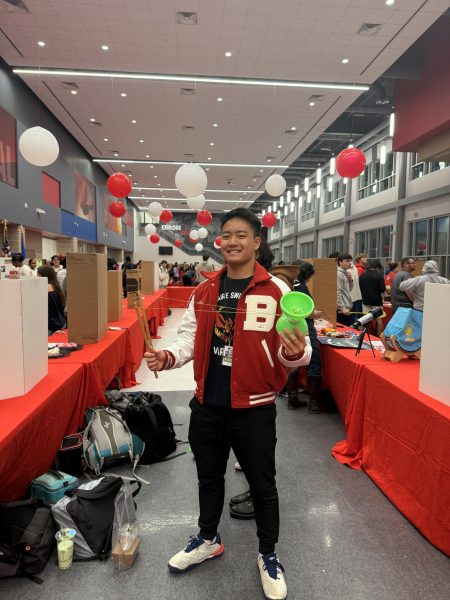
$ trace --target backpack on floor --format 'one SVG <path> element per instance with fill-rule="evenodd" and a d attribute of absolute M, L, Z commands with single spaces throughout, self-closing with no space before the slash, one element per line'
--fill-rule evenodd
<path fill-rule="evenodd" d="M 131 433 L 126 423 L 122 418 L 119 412 L 110 408 L 92 408 L 87 411 L 86 416 L 87 425 L 83 434 L 83 455 L 88 469 L 99 475 L 102 470 L 114 464 L 129 462 L 133 468 L 133 475 L 145 483 L 149 483 L 135 475 L 135 470 L 145 449 L 145 444 L 138 436 Z"/>
<path fill-rule="evenodd" d="M 55 468 L 59 471 L 70 474 L 76 477 L 83 475 L 83 433 L 76 433 L 65 436 L 62 441 L 61 446 L 57 453 L 55 460 Z"/>
<path fill-rule="evenodd" d="M 104 559 L 109 556 L 111 548 L 111 537 L 115 510 L 114 505 L 115 499 L 122 486 L 123 481 L 120 477 L 106 476 L 81 485 L 70 496 L 65 496 L 52 507 L 52 514 L 60 529 L 65 528 L 75 529 L 77 533 L 74 539 L 74 560 L 83 560 Z"/>
<path fill-rule="evenodd" d="M 178 441 L 176 437 L 170 412 L 159 395 L 147 392 L 124 393 L 114 392 L 108 392 L 107 397 L 111 405 L 121 413 L 131 432 L 141 438 L 145 444 L 145 448 L 140 460 L 144 465 L 171 459 L 186 453 L 184 452 L 166 458 L 176 450 Z"/>
<path fill-rule="evenodd" d="M 42 583 L 42 580 L 34 576 L 44 569 L 51 555 L 56 544 L 55 540 L 56 528 L 50 509 L 39 499 L 35 498 L 22 501 L 0 504 L 0 577 L 23 576 L 27 577 L 38 583 Z"/>

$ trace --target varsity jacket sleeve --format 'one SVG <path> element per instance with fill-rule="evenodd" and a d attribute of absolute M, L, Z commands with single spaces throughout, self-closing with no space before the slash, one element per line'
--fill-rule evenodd
<path fill-rule="evenodd" d="M 295 368 L 308 365 L 310 363 L 312 352 L 312 348 L 310 342 L 309 336 L 305 336 L 306 344 L 303 355 L 290 357 L 285 356 L 283 349 L 281 345 L 278 352 L 278 358 L 281 363 L 287 367 Z"/>
<path fill-rule="evenodd" d="M 164 369 L 171 369 L 181 367 L 188 362 L 193 359 L 194 353 L 194 343 L 197 326 L 194 304 L 194 294 L 192 294 L 188 307 L 184 315 L 177 332 L 177 341 L 165 350 L 166 356 L 166 361 Z"/>

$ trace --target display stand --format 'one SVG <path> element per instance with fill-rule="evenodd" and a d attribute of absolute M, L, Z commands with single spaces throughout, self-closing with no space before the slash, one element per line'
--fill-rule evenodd
<path fill-rule="evenodd" d="M 404 358 L 420 360 L 421 350 L 419 349 L 414 352 L 409 352 L 402 349 L 398 344 L 396 340 L 395 334 L 387 338 L 383 333 L 379 336 L 385 347 L 383 358 L 392 362 L 398 362 Z"/>

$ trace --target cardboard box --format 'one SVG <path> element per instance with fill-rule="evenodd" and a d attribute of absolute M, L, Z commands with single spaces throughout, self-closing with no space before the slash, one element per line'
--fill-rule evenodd
<path fill-rule="evenodd" d="M 410 274 L 414 277 L 424 274 L 422 273 L 424 265 L 427 261 L 427 259 L 423 259 L 421 258 L 416 260 L 416 263 L 414 271 Z M 440 267 L 440 261 L 434 259 L 438 267 L 438 270 Z"/>
<path fill-rule="evenodd" d="M 159 289 L 159 266 L 156 262 L 150 261 L 141 261 L 141 293 L 145 295 L 153 293 Z"/>
<path fill-rule="evenodd" d="M 119 542 L 115 543 L 112 549 L 112 557 L 114 566 L 120 570 L 124 570 L 130 568 L 133 564 L 138 554 L 140 545 L 140 538 L 136 537 L 130 548 L 124 551 L 121 547 Z"/>
<path fill-rule="evenodd" d="M 138 295 L 141 294 L 141 271 L 138 269 L 130 269 L 126 271 L 127 297 L 127 308 L 134 308 Z"/>
<path fill-rule="evenodd" d="M 426 283 L 425 287 L 420 368 L 419 390 L 445 404 L 450 406 L 450 373 L 448 355 L 450 344 L 450 328 L 448 314 L 450 303 L 450 285 L 445 285 Z"/>
<path fill-rule="evenodd" d="M 332 323 L 336 324 L 337 298 L 337 264 L 335 260 L 326 258 L 322 259 L 314 258 L 315 259 L 304 259 L 313 265 L 315 270 L 315 274 L 309 281 L 307 285 L 314 300 L 316 309 L 322 311 L 322 316 Z"/>
<path fill-rule="evenodd" d="M 106 258 L 105 254 L 87 253 L 68 253 L 67 258 L 67 300 L 69 341 L 84 344 L 96 343 L 103 338 L 107 330 L 107 269 Z"/>
<path fill-rule="evenodd" d="M 3 350 L 0 362 L 0 400 L 23 395 L 33 388 L 37 383 L 47 375 L 48 369 L 48 286 L 46 278 L 34 277 L 20 279 L 0 279 L 0 330 L 3 343 Z"/>
<path fill-rule="evenodd" d="M 119 321 L 122 317 L 122 306 L 123 302 L 122 289 L 122 273 L 119 271 L 111 270 L 107 272 L 107 285 L 108 289 L 107 293 L 108 301 L 108 321 Z"/>

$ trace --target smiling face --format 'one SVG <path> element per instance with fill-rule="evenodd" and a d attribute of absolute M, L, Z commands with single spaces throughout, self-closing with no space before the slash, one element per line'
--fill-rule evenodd
<path fill-rule="evenodd" d="M 239 218 L 233 218 L 226 222 L 222 229 L 221 236 L 222 240 L 221 245 L 221 252 L 224 258 L 226 264 L 234 266 L 243 266 L 249 264 L 254 263 L 256 259 L 256 252 L 260 247 L 261 237 L 255 237 L 254 231 L 249 222 Z"/>

